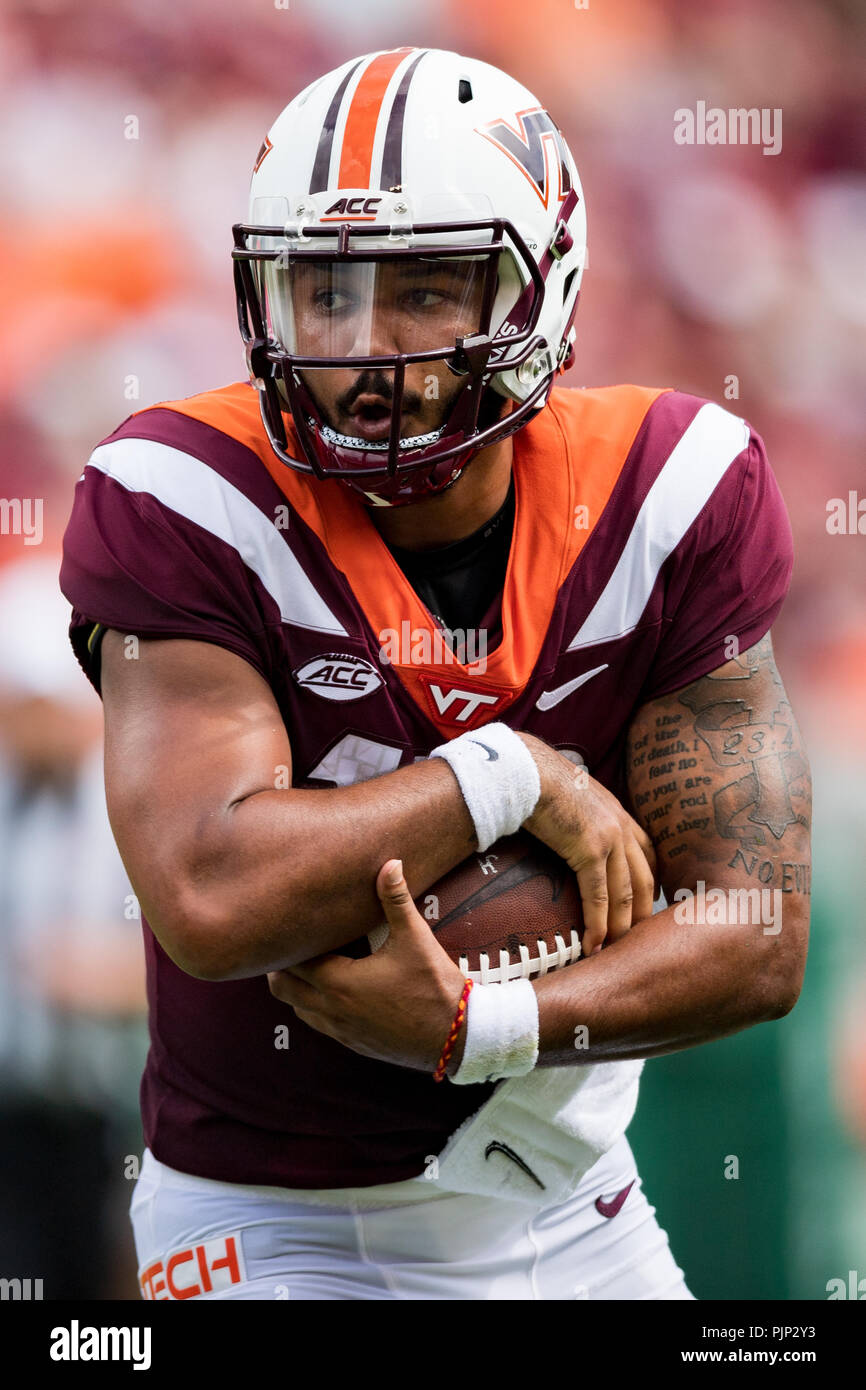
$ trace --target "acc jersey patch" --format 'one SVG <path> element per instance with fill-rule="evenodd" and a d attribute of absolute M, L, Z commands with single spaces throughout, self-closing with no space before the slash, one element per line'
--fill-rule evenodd
<path fill-rule="evenodd" d="M 325 699 L 344 702 L 360 699 L 382 686 L 382 678 L 372 664 L 363 658 L 344 653 L 328 653 L 321 657 L 312 659 L 293 672 L 294 678 L 302 688 Z"/>

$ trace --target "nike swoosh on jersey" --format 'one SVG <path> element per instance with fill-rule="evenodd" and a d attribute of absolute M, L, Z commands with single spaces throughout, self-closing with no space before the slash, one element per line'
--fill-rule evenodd
<path fill-rule="evenodd" d="M 579 676 L 554 690 L 543 692 L 536 703 L 536 708 L 542 711 L 551 709 L 593 677 L 608 668 L 609 663 L 605 663 Z"/>
<path fill-rule="evenodd" d="M 489 1143 L 484 1152 L 485 1161 L 489 1159 L 492 1153 L 500 1152 L 512 1161 L 543 1190 L 546 1190 L 546 1186 L 516 1152 L 503 1142 L 494 1140 Z"/>
<path fill-rule="evenodd" d="M 618 1214 L 636 1180 L 632 1180 L 629 1184 L 618 1192 L 609 1202 L 602 1197 L 598 1197 L 595 1202 L 596 1209 L 603 1216 L 610 1219 Z"/>

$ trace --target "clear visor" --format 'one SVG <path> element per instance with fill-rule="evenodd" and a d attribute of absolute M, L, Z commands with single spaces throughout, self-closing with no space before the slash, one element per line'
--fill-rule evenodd
<path fill-rule="evenodd" d="M 317 261 L 285 258 L 258 263 L 259 288 L 266 333 L 291 355 L 324 359 L 393 356 L 397 354 L 434 353 L 445 356 L 454 351 L 456 337 L 488 332 L 497 286 L 497 253 L 484 252 L 467 257 L 399 256 L 389 260 L 372 261 L 354 257 L 343 261 Z"/>

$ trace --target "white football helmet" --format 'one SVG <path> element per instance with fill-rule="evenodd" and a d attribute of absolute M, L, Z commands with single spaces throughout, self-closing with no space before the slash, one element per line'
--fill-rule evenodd
<path fill-rule="evenodd" d="M 375 504 L 408 504 L 452 485 L 475 452 L 521 428 L 546 404 L 555 374 L 571 361 L 574 317 L 586 255 L 586 214 L 576 165 L 555 122 L 526 88 L 491 65 L 442 50 L 405 48 L 354 58 L 307 87 L 279 115 L 261 147 L 252 176 L 248 223 L 235 225 L 233 251 L 240 326 L 271 446 L 289 467 L 321 477 L 338 477 Z M 405 416 L 421 415 L 418 370 L 447 395 L 445 419 L 420 434 L 400 429 Z M 290 410 L 304 458 L 290 454 L 283 415 Z M 344 393 L 326 402 L 335 367 Z"/>

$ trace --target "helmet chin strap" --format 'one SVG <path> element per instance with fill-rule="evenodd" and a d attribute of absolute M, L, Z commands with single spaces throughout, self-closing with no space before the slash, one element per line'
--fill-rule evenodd
<path fill-rule="evenodd" d="M 340 476 L 339 481 L 357 495 L 361 495 L 369 507 L 401 507 L 415 504 L 429 497 L 441 495 L 456 484 L 478 450 L 469 447 L 464 454 L 459 454 L 448 460 L 449 470 L 443 483 L 435 476 L 443 472 L 444 466 L 442 462 L 429 465 L 426 470 L 421 466 L 391 480 L 386 480 L 370 491 L 365 490 L 362 479 L 353 480 L 350 476 Z"/>
<path fill-rule="evenodd" d="M 341 478 L 342 482 L 354 492 L 361 495 L 369 507 L 398 507 L 412 504 L 429 496 L 440 495 L 455 485 L 480 449 L 468 446 L 465 454 L 458 455 L 450 461 L 451 468 L 444 482 L 437 482 L 436 473 L 442 471 L 441 465 L 431 464 L 424 479 L 423 466 L 413 475 L 403 475 L 402 486 L 411 490 L 407 496 L 387 495 L 397 479 L 385 483 L 382 489 L 364 490 L 362 480 L 353 481 L 348 477 Z M 502 418 L 508 399 L 496 393 L 489 384 L 482 388 L 477 414 L 477 424 L 480 429 L 485 430 Z M 441 426 L 437 433 L 441 437 L 449 426 L 454 427 L 450 420 Z"/>

